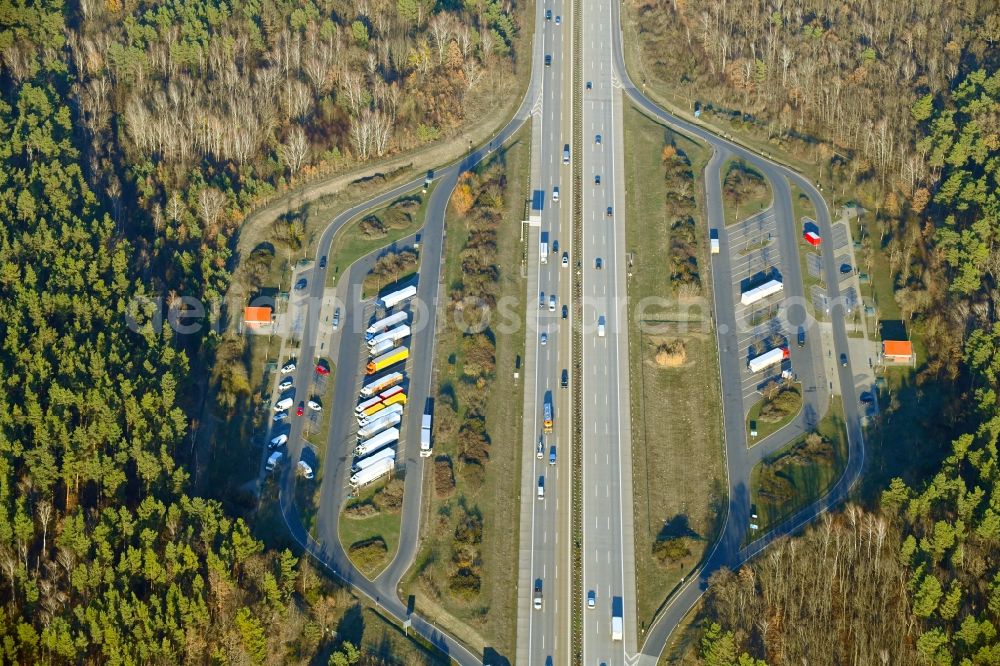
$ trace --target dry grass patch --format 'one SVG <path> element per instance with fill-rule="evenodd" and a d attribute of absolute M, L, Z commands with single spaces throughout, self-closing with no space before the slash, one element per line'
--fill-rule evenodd
<path fill-rule="evenodd" d="M 676 368 L 684 365 L 687 359 L 686 349 L 683 341 L 678 338 L 670 342 L 659 344 L 656 348 L 654 358 L 656 365 L 663 367 Z"/>

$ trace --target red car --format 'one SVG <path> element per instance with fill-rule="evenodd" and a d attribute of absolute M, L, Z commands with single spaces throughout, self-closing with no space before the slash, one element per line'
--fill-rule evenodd
<path fill-rule="evenodd" d="M 322 365 L 317 365 L 315 368 L 316 373 L 317 373 L 321 375 L 328 375 L 330 371 L 328 368 Z"/>
<path fill-rule="evenodd" d="M 297 416 L 302 416 L 304 412 L 304 402 L 300 401 L 298 405 L 297 410 L 296 412 Z"/>

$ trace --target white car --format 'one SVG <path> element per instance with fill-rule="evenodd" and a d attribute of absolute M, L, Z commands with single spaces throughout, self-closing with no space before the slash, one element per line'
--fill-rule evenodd
<path fill-rule="evenodd" d="M 304 461 L 300 460 L 298 463 L 298 469 L 304 478 L 309 479 L 314 479 L 314 473 L 311 467 Z"/>
<path fill-rule="evenodd" d="M 287 410 L 294 404 L 293 398 L 284 398 L 274 405 L 274 411 L 279 412 Z"/>
<path fill-rule="evenodd" d="M 282 460 L 283 456 L 283 452 L 275 452 L 270 455 L 267 461 L 266 465 L 266 469 L 268 472 L 273 471 Z"/>
<path fill-rule="evenodd" d="M 290 378 L 288 378 L 279 383 L 278 388 L 279 391 L 284 391 L 290 389 L 293 385 L 293 380 Z"/>
<path fill-rule="evenodd" d="M 296 365 L 294 362 L 290 362 L 281 367 L 281 374 L 287 374 L 296 371 Z"/>
<path fill-rule="evenodd" d="M 279 447 L 287 443 L 288 439 L 288 434 L 282 434 L 273 438 L 270 442 L 270 448 L 274 449 Z"/>
<path fill-rule="evenodd" d="M 596 606 L 596 590 L 589 590 L 587 597 L 587 605 L 588 609 L 594 609 Z"/>
<path fill-rule="evenodd" d="M 536 456 L 538 459 L 542 459 L 544 455 L 544 445 L 541 437 L 540 436 L 536 449 Z"/>
<path fill-rule="evenodd" d="M 307 402 L 307 406 L 311 409 L 318 412 L 322 410 L 322 406 L 316 401 L 311 400 Z"/>
<path fill-rule="evenodd" d="M 564 252 L 562 256 L 562 258 L 561 263 L 563 268 L 565 268 L 569 266 L 569 262 L 568 253 Z"/>
<path fill-rule="evenodd" d="M 547 343 L 547 333 L 543 332 L 540 335 L 540 344 L 544 347 Z"/>
<path fill-rule="evenodd" d="M 290 416 L 287 411 L 283 411 L 274 415 L 273 420 L 275 422 L 279 422 L 286 419 Z"/>

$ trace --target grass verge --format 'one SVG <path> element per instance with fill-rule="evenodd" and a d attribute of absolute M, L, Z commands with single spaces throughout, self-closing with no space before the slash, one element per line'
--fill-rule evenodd
<path fill-rule="evenodd" d="M 378 510 L 368 517 L 356 517 L 346 510 L 347 506 L 372 502 L 377 494 L 390 482 L 382 481 L 369 486 L 346 504 L 339 521 L 339 537 L 348 555 L 356 567 L 371 580 L 375 577 L 391 562 L 398 546 L 401 524 L 401 511 Z M 371 545 L 365 548 L 359 546 L 366 543 Z"/>
<path fill-rule="evenodd" d="M 662 268 L 672 242 L 671 223 L 674 206 L 668 204 L 662 148 L 669 143 L 690 160 L 697 190 L 704 191 L 700 175 L 709 157 L 708 149 L 664 128 L 629 105 L 624 112 L 626 177 L 631 184 L 627 193 L 627 220 L 643 222 L 626 225 L 627 247 L 634 259 L 628 283 L 630 335 L 629 363 L 632 403 L 633 490 L 637 604 L 640 632 L 644 631 L 666 597 L 703 556 L 705 548 L 714 541 L 725 501 L 720 396 L 717 353 L 712 329 L 710 299 L 689 294 L 684 300 L 676 298 Z M 694 213 L 698 235 L 697 259 L 704 292 L 709 278 L 704 215 L 699 208 Z M 682 538 L 683 546 L 662 560 L 653 553 L 656 542 Z M 653 296 L 669 299 L 667 308 L 638 310 L 642 299 Z M 660 359 L 672 367 L 658 365 L 655 356 L 672 345 L 673 353 Z M 700 194 L 693 195 L 697 202 L 704 200 Z"/>
<path fill-rule="evenodd" d="M 751 446 L 762 439 L 779 430 L 790 422 L 801 411 L 802 401 L 802 389 L 801 384 L 795 384 L 782 393 L 794 394 L 794 399 L 785 405 L 788 409 L 780 420 L 776 421 L 761 420 L 760 415 L 762 410 L 769 401 L 764 396 L 751 407 L 746 420 L 747 424 L 747 440 Z M 757 437 L 751 437 L 751 431 L 750 426 L 751 422 L 756 422 Z"/>
<path fill-rule="evenodd" d="M 724 215 L 725 225 L 729 226 L 760 212 L 771 205 L 773 198 L 773 192 L 766 178 L 755 168 L 741 159 L 730 158 L 722 165 L 721 170 Z"/>
<path fill-rule="evenodd" d="M 518 556 L 521 420 L 521 393 L 524 383 L 514 379 L 515 359 L 524 355 L 524 329 L 518 326 L 514 332 L 490 328 L 495 337 L 495 372 L 481 389 L 467 385 L 471 336 L 464 336 L 453 324 L 448 303 L 442 305 L 435 357 L 436 416 L 434 437 L 435 472 L 427 475 L 426 503 L 421 533 L 423 541 L 413 567 L 401 583 L 405 594 L 414 594 L 417 611 L 475 649 L 492 648 L 502 655 L 514 655 L 516 627 L 516 588 Z M 521 276 L 522 247 L 520 222 L 529 188 L 530 150 L 530 126 L 523 128 L 496 159 L 502 160 L 507 181 L 501 218 L 496 227 L 496 296 L 516 304 L 505 316 L 524 322 L 525 282 Z M 487 400 L 484 407 L 488 457 L 475 481 L 463 471 L 462 458 L 471 448 L 469 432 L 462 433 L 457 426 L 466 422 L 467 392 L 479 390 L 504 399 Z M 444 294 L 460 289 L 469 276 L 463 272 L 463 249 L 469 237 L 466 221 L 451 205 L 446 220 Z M 480 569 L 478 592 L 469 582 L 475 577 L 463 571 L 465 553 L 479 552 L 480 562 L 464 569 Z M 454 472 L 439 492 L 437 482 L 438 462 Z M 444 417 L 446 403 L 458 405 L 449 418 Z M 467 535 L 481 530 L 481 542 Z"/>
<path fill-rule="evenodd" d="M 766 533 L 771 527 L 817 499 L 838 479 L 847 461 L 847 441 L 844 423 L 842 402 L 838 396 L 831 399 L 830 411 L 819 423 L 815 431 L 829 446 L 810 446 L 809 440 L 812 434 L 802 436 L 757 464 L 752 471 L 750 482 L 751 497 L 757 508 L 759 529 L 756 536 Z"/>

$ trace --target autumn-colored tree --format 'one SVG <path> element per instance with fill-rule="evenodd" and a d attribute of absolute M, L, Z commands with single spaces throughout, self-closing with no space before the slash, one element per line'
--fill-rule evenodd
<path fill-rule="evenodd" d="M 456 187 L 452 196 L 452 204 L 456 213 L 463 215 L 467 214 L 471 208 L 474 202 L 474 198 L 469 183 L 463 182 Z"/>

